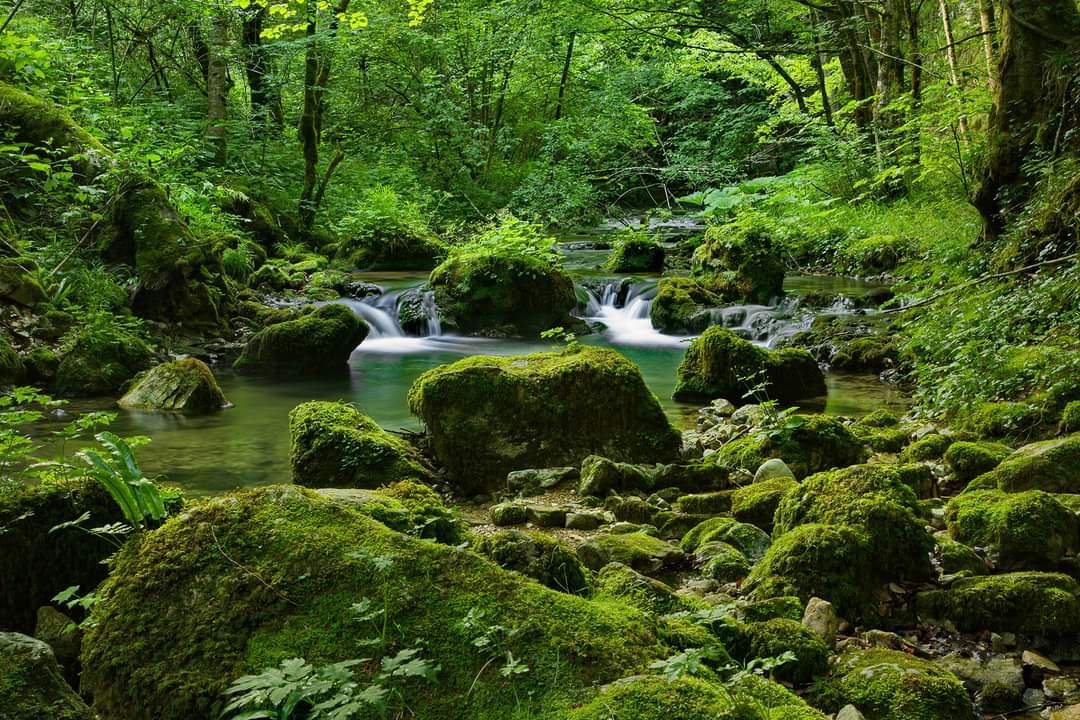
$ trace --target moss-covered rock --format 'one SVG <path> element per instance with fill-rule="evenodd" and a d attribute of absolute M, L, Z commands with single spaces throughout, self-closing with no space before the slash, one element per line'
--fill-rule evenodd
<path fill-rule="evenodd" d="M 55 390 L 56 394 L 64 396 L 98 396 L 115 394 L 133 377 L 150 366 L 154 356 L 144 333 L 129 329 L 118 322 L 106 322 L 99 325 L 85 325 L 74 329 L 65 337 L 57 370 Z"/>
<path fill-rule="evenodd" d="M 714 515 L 731 512 L 732 508 L 732 489 L 712 492 L 682 495 L 677 499 L 678 507 L 683 513 L 701 515 Z"/>
<path fill-rule="evenodd" d="M 420 377 L 408 392 L 411 411 L 425 422 L 434 451 L 455 487 L 463 493 L 489 492 L 504 486 L 508 472 L 527 468 L 575 465 L 594 453 L 622 462 L 660 462 L 674 460 L 680 446 L 680 435 L 674 430 L 634 364 L 613 350 L 575 345 L 562 352 L 506 357 L 475 356 L 432 370 Z"/>
<path fill-rule="evenodd" d="M 1064 433 L 1080 433 L 1080 400 L 1075 400 L 1066 404 L 1065 408 L 1063 409 L 1059 426 L 1059 432 Z"/>
<path fill-rule="evenodd" d="M 611 562 L 620 563 L 644 574 L 653 574 L 663 569 L 674 569 L 684 561 L 685 555 L 679 548 L 665 541 L 642 532 L 607 533 L 594 536 L 578 547 L 577 552 L 585 566 L 597 572 Z"/>
<path fill-rule="evenodd" d="M 610 720 L 614 718 L 632 720 L 699 720 L 705 718 L 712 720 L 766 720 L 768 716 L 764 715 L 748 702 L 736 699 L 721 685 L 686 675 L 670 683 L 663 676 L 636 676 L 614 683 L 603 688 L 597 697 L 566 716 L 568 720 Z"/>
<path fill-rule="evenodd" d="M 25 257 L 0 257 L 0 298 L 7 302 L 30 308 L 34 308 L 45 299 L 46 295 L 38 278 L 37 266 L 32 259 Z"/>
<path fill-rule="evenodd" d="M 834 711 L 848 704 L 854 705 L 870 720 L 971 720 L 975 717 L 971 703 L 962 683 L 953 675 L 935 664 L 898 651 L 880 649 L 856 650 L 847 652 L 839 658 L 829 678 L 818 684 L 814 693 L 819 705 Z"/>
<path fill-rule="evenodd" d="M 453 509 L 447 507 L 439 496 L 429 487 L 414 480 L 403 480 L 372 490 L 344 488 L 322 488 L 317 492 L 337 503 L 346 505 L 398 532 L 450 545 L 457 545 L 466 539 L 466 524 Z"/>
<path fill-rule="evenodd" d="M 662 245 L 644 234 L 634 233 L 617 242 L 606 262 L 607 269 L 620 273 L 659 272 L 663 270 L 666 253 Z"/>
<path fill-rule="evenodd" d="M 119 406 L 128 409 L 177 411 L 192 413 L 207 413 L 219 410 L 226 405 L 227 401 L 210 368 L 200 360 L 192 357 L 181 360 L 160 364 L 137 378 L 133 386 L 118 402 Z"/>
<path fill-rule="evenodd" d="M 721 542 L 730 544 L 755 562 L 763 558 L 772 543 L 769 535 L 757 526 L 744 523 L 725 517 L 715 517 L 701 522 L 684 535 L 679 546 L 687 553 L 694 553 L 707 543 Z"/>
<path fill-rule="evenodd" d="M 978 476 L 990 471 L 996 467 L 1012 453 L 1012 449 L 1005 445 L 995 443 L 958 441 L 950 445 L 943 456 L 946 464 L 959 481 L 966 483 Z"/>
<path fill-rule="evenodd" d="M 708 542 L 698 547 L 693 559 L 698 566 L 700 574 L 722 583 L 729 583 L 739 581 L 747 576 L 751 567 L 749 559 L 738 549 L 726 542 Z"/>
<path fill-rule="evenodd" d="M 591 575 L 578 558 L 573 549 L 544 533 L 534 532 L 529 533 L 513 530 L 504 530 L 491 536 L 477 538 L 474 544 L 476 551 L 492 560 L 502 568 L 515 571 L 532 578 L 549 588 L 571 594 L 588 596 L 591 592 Z"/>
<path fill-rule="evenodd" d="M 248 277 L 248 283 L 250 287 L 270 291 L 280 292 L 289 289 L 298 289 L 303 285 L 303 275 L 290 274 L 283 265 L 278 262 L 264 264 Z"/>
<path fill-rule="evenodd" d="M 961 414 L 957 420 L 957 424 L 960 428 L 971 432 L 980 437 L 993 438 L 1028 437 L 1035 433 L 1044 420 L 1042 410 L 1035 405 L 1023 402 L 990 402 L 977 405 Z"/>
<path fill-rule="evenodd" d="M 776 241 L 770 227 L 755 221 L 758 219 L 748 214 L 731 223 L 709 227 L 701 244 L 694 252 L 692 262 L 695 277 L 730 301 L 744 301 L 766 304 L 783 294 L 783 282 L 785 271 L 780 244 Z"/>
<path fill-rule="evenodd" d="M 955 441 L 953 437 L 936 433 L 931 433 L 909 445 L 903 452 L 900 459 L 904 462 L 914 462 L 936 460 L 941 459 Z"/>
<path fill-rule="evenodd" d="M 900 426 L 900 419 L 893 413 L 884 409 L 878 409 L 860 418 L 856 423 L 858 426 L 882 429 L 885 428 L 894 428 Z"/>
<path fill-rule="evenodd" d="M 949 502 L 945 516 L 951 536 L 956 540 L 968 545 L 993 548 L 998 557 L 998 564 L 1004 568 L 1037 567 L 1051 567 L 1067 552 L 1078 548 L 1077 523 L 1073 513 L 1049 494 L 1039 491 L 1008 493 L 995 490 L 964 492 Z"/>
<path fill-rule="evenodd" d="M 404 440 L 390 434 L 350 404 L 333 402 L 313 401 L 296 406 L 289 414 L 290 446 L 290 463 L 293 482 L 310 487 L 376 488 L 387 483 L 408 479 L 429 479 L 432 475 L 417 450 Z"/>
<path fill-rule="evenodd" d="M 724 445 L 708 460 L 728 469 L 742 468 L 754 473 L 768 458 L 781 458 L 798 479 L 825 470 L 845 467 L 866 461 L 867 453 L 864 446 L 846 426 L 835 418 L 823 415 L 797 416 L 801 422 L 797 427 L 786 429 L 775 435 L 751 432 Z"/>
<path fill-rule="evenodd" d="M 603 457 L 593 455 L 582 460 L 578 495 L 603 497 L 612 492 L 650 492 L 665 488 L 676 488 L 686 491 L 696 491 L 724 487 L 728 474 L 726 469 L 710 463 L 664 464 L 648 465 L 616 462 Z M 686 508 L 685 512 L 698 512 Z"/>
<path fill-rule="evenodd" d="M 621 600 L 643 611 L 658 615 L 663 615 L 691 610 L 695 607 L 689 600 L 680 596 L 667 584 L 647 576 L 622 563 L 612 562 L 603 567 L 597 575 L 595 586 L 597 596 L 605 596 Z"/>
<path fill-rule="evenodd" d="M 839 345 L 828 363 L 833 369 L 851 372 L 867 372 L 878 373 L 886 369 L 897 365 L 900 353 L 898 340 L 893 336 L 884 334 L 876 334 L 849 340 Z"/>
<path fill-rule="evenodd" d="M 996 468 L 972 481 L 971 489 L 988 489 L 997 488 L 1006 492 L 1020 492 L 1033 489 L 1059 493 L 1080 493 L 1080 433 L 1065 437 L 1026 445 L 1004 459 Z"/>
<path fill-rule="evenodd" d="M 677 384 L 674 393 L 675 399 L 683 401 L 706 401 L 721 397 L 739 403 L 750 388 L 760 382 L 765 382 L 764 392 L 772 399 L 784 403 L 825 394 L 824 377 L 815 360 L 806 351 L 793 348 L 771 351 L 756 346 L 725 328 L 714 325 L 691 343 L 679 367 Z"/>
<path fill-rule="evenodd" d="M 783 685 L 755 674 L 747 673 L 732 679 L 729 686 L 738 698 L 745 698 L 754 708 L 766 710 L 766 720 L 826 720 L 826 716 L 810 706 L 801 698 Z"/>
<path fill-rule="evenodd" d="M 25 369 L 23 361 L 8 341 L 6 337 L 0 334 L 0 386 L 11 385 L 21 383 L 25 375 Z"/>
<path fill-rule="evenodd" d="M 947 537 L 945 532 L 936 534 L 935 539 L 937 544 L 936 555 L 941 565 L 942 572 L 947 575 L 984 575 L 988 573 L 988 568 L 985 560 L 969 546 L 952 540 Z"/>
<path fill-rule="evenodd" d="M 783 496 L 799 483 L 794 479 L 781 477 L 754 483 L 734 490 L 731 494 L 731 510 L 733 517 L 741 522 L 754 525 L 768 532 L 772 531 L 775 512 Z"/>
<path fill-rule="evenodd" d="M 399 230 L 389 234 L 381 233 L 369 237 L 357 238 L 338 244 L 337 256 L 354 268 L 362 270 L 430 270 L 437 266 L 447 254 L 447 245 L 430 232 L 403 231 Z"/>
<path fill-rule="evenodd" d="M 798 621 L 782 618 L 777 618 L 761 622 L 753 622 L 744 626 L 739 642 L 728 650 L 735 658 L 747 662 L 756 658 L 772 658 L 789 651 L 795 653 L 795 660 L 779 667 L 773 672 L 776 679 L 800 685 L 808 683 L 827 672 L 829 661 L 829 648 L 814 633 Z"/>
<path fill-rule="evenodd" d="M 712 319 L 707 310 L 725 304 L 723 296 L 713 292 L 696 280 L 682 277 L 667 277 L 660 280 L 657 287 L 657 293 L 650 307 L 650 315 L 653 326 L 662 332 L 670 334 L 683 334 L 700 333 L 712 324 Z"/>
<path fill-rule="evenodd" d="M 875 452 L 890 453 L 900 453 L 910 442 L 910 434 L 902 428 L 895 427 L 877 428 L 856 424 L 852 429 L 853 434 Z"/>
<path fill-rule="evenodd" d="M 1080 585 L 1068 575 L 1038 572 L 1020 572 L 960 579 L 947 589 L 924 591 L 915 596 L 915 609 L 923 620 L 947 621 L 962 632 L 994 631 L 1020 633 L 1033 636 L 1071 636 L 1080 630 Z"/>
<path fill-rule="evenodd" d="M 294 486 L 275 486 L 215 499 L 196 505 L 119 554 L 113 574 L 102 588 L 96 626 L 85 636 L 82 681 L 103 718 L 175 720 L 216 716 L 223 704 L 222 691 L 237 677 L 298 656 L 317 666 L 381 652 L 356 641 L 382 633 L 385 624 L 363 621 L 349 608 L 367 598 L 387 611 L 385 655 L 424 642 L 423 657 L 441 665 L 437 683 L 405 685 L 403 701 L 422 719 L 509 718 L 516 712 L 515 694 L 556 717 L 594 686 L 642 669 L 649 658 L 668 656 L 653 618 L 612 599 L 589 600 L 550 590 L 462 549 L 413 539 L 389 530 L 347 506 Z M 530 672 L 507 684 L 473 642 L 495 625 L 514 631 L 509 650 Z M 357 667 L 357 679 L 364 680 L 378 665 Z M 140 642 L 130 642 L 132 628 L 140 628 Z"/>
<path fill-rule="evenodd" d="M 17 633 L 0 632 L 0 707 L 6 720 L 92 720 L 94 716 L 83 700 L 68 685 L 51 648 L 42 641 Z"/>
<path fill-rule="evenodd" d="M 298 318 L 274 324 L 257 333 L 249 340 L 234 366 L 238 372 L 293 376 L 344 369 L 352 352 L 368 334 L 369 326 L 346 306 L 333 304 L 323 306 Z"/>
<path fill-rule="evenodd" d="M 858 528 L 864 532 L 877 559 L 875 569 L 878 578 L 887 581 L 902 579 L 917 580 L 928 578 L 932 570 L 928 555 L 933 548 L 933 540 L 924 528 L 917 496 L 902 480 L 894 467 L 885 465 L 861 465 L 831 471 L 811 476 L 783 497 L 775 515 L 774 536 L 781 536 L 799 525 L 814 524 L 846 525 Z"/>

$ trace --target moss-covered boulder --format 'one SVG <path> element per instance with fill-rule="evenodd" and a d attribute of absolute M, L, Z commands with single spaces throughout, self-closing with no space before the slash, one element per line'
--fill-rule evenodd
<path fill-rule="evenodd" d="M 724 583 L 736 582 L 746 577 L 751 569 L 751 563 L 744 553 L 737 548 L 725 542 L 708 542 L 698 547 L 694 556 L 694 560 L 702 576 Z"/>
<path fill-rule="evenodd" d="M 605 596 L 618 599 L 646 612 L 658 615 L 663 615 L 690 610 L 694 607 L 690 600 L 678 595 L 667 584 L 636 571 L 627 565 L 617 562 L 612 562 L 603 567 L 597 575 L 595 587 L 597 596 Z"/>
<path fill-rule="evenodd" d="M 297 406 L 289 413 L 290 447 L 290 464 L 293 482 L 310 487 L 375 488 L 388 483 L 408 479 L 429 479 L 433 475 L 416 449 L 404 440 L 388 433 L 352 405 L 336 402 L 312 401 Z"/>
<path fill-rule="evenodd" d="M 978 476 L 991 471 L 1013 452 L 1008 446 L 995 443 L 959 441 L 950 445 L 944 455 L 946 465 L 959 481 L 966 483 Z"/>
<path fill-rule="evenodd" d="M 838 659 L 829 678 L 816 685 L 814 695 L 819 705 L 834 711 L 848 704 L 854 705 L 869 720 L 973 720 L 975 716 L 971 702 L 963 685 L 953 674 L 933 663 L 898 651 L 882 649 L 853 650 L 847 652 Z"/>
<path fill-rule="evenodd" d="M 999 566 L 1006 568 L 1053 566 L 1067 551 L 1073 551 L 1078 547 L 1077 522 L 1073 513 L 1052 495 L 1039 491 L 1028 491 L 1020 493 L 1006 493 L 995 490 L 965 492 L 948 502 L 945 518 L 951 535 L 954 539 L 967 545 L 991 548 L 997 555 Z"/>
<path fill-rule="evenodd" d="M 598 571 L 608 564 L 613 562 L 625 565 L 639 572 L 649 575 L 656 573 L 663 569 L 675 569 L 685 561 L 685 555 L 679 548 L 665 541 L 642 532 L 606 533 L 594 536 L 578 547 L 578 554 L 585 566 L 594 571 Z"/>
<path fill-rule="evenodd" d="M 181 360 L 160 364 L 137 378 L 133 386 L 118 402 L 119 406 L 128 409 L 177 411 L 192 413 L 207 413 L 219 410 L 228 403 L 209 366 L 194 357 Z"/>
<path fill-rule="evenodd" d="M 924 591 L 915 596 L 915 608 L 922 620 L 947 621 L 962 632 L 978 632 L 985 631 L 1022 633 L 1026 635 L 1055 637 L 1072 636 L 1080 630 L 1080 586 L 1075 579 L 1063 574 L 1036 572 L 1019 572 L 967 578 L 956 581 L 947 589 Z"/>
<path fill-rule="evenodd" d="M 758 217 L 748 214 L 731 223 L 710 227 L 706 232 L 702 243 L 694 252 L 692 262 L 695 277 L 730 301 L 745 301 L 765 304 L 782 295 L 785 270 L 780 244 L 776 241 L 770 227 L 757 221 Z"/>
<path fill-rule="evenodd" d="M 629 273 L 659 272 L 663 270 L 665 258 L 665 249 L 660 243 L 650 238 L 645 234 L 632 233 L 618 241 L 605 263 L 608 269 L 614 272 Z"/>
<path fill-rule="evenodd" d="M 934 535 L 937 546 L 935 554 L 945 575 L 963 575 L 967 576 L 987 574 L 989 570 L 984 558 L 977 553 L 974 549 L 962 543 L 951 540 L 946 532 L 941 532 Z"/>
<path fill-rule="evenodd" d="M 670 334 L 685 334 L 700 333 L 713 323 L 708 310 L 725 304 L 724 298 L 693 278 L 677 277 L 667 277 L 660 280 L 657 287 L 657 293 L 650 307 L 650 315 L 653 326 L 662 332 Z"/>
<path fill-rule="evenodd" d="M 414 480 L 402 480 L 374 490 L 343 488 L 322 488 L 318 490 L 319 494 L 337 503 L 346 505 L 394 530 L 409 535 L 450 545 L 457 545 L 464 541 L 467 535 L 467 525 L 452 508 L 447 507 L 437 493 L 428 486 Z"/>
<path fill-rule="evenodd" d="M 72 330 L 62 342 L 61 355 L 56 374 L 55 393 L 62 396 L 92 396 L 115 395 L 131 378 L 152 365 L 153 355 L 145 335 L 118 322 L 106 322 L 99 325 L 87 325 Z"/>
<path fill-rule="evenodd" d="M 1080 400 L 1076 400 L 1068 402 L 1062 412 L 1059 424 L 1059 433 L 1080 433 Z"/>
<path fill-rule="evenodd" d="M 588 596 L 591 592 L 591 575 L 578 558 L 573 549 L 547 534 L 536 532 L 529 533 L 513 530 L 505 530 L 490 536 L 477 538 L 473 545 L 476 551 L 492 560 L 502 568 L 519 572 L 552 589 L 571 594 Z"/>
<path fill-rule="evenodd" d="M 957 419 L 957 426 L 982 438 L 1027 438 L 1036 433 L 1045 420 L 1042 409 L 1035 404 L 1024 402 L 1011 402 L 1006 401 L 982 403 L 966 410 Z"/>
<path fill-rule="evenodd" d="M 1033 489 L 1059 493 L 1080 493 L 1080 433 L 1064 437 L 1030 444 L 1019 449 L 1004 460 L 994 469 L 972 481 L 972 489 L 986 489 L 997 488 L 1006 492 L 1020 492 Z"/>
<path fill-rule="evenodd" d="M 650 465 L 616 462 L 604 457 L 593 455 L 582 460 L 578 490 L 578 495 L 603 497 L 612 492 L 650 492 L 666 488 L 676 488 L 686 491 L 699 491 L 725 487 L 728 474 L 726 469 L 710 463 L 664 464 Z"/>
<path fill-rule="evenodd" d="M 798 425 L 774 434 L 759 433 L 752 431 L 722 446 L 720 450 L 708 460 L 731 470 L 739 468 L 754 472 L 769 458 L 781 458 L 797 478 L 835 468 L 840 468 L 864 462 L 868 455 L 861 441 L 841 422 L 835 418 L 823 415 L 796 416 Z"/>
<path fill-rule="evenodd" d="M 773 672 L 776 679 L 800 685 L 810 683 L 814 678 L 825 674 L 829 666 L 829 648 L 813 632 L 798 621 L 784 618 L 776 618 L 761 622 L 753 622 L 744 626 L 737 642 L 727 650 L 737 659 L 745 663 L 757 658 L 772 658 L 789 651 L 794 653 L 796 659 L 779 667 Z"/>
<path fill-rule="evenodd" d="M 512 718 L 522 697 L 552 717 L 563 716 L 595 686 L 640 670 L 650 659 L 671 653 L 658 638 L 657 620 L 612 599 L 589 600 L 551 590 L 503 569 L 467 550 L 418 540 L 396 533 L 347 506 L 294 486 L 276 486 L 219 498 L 196 505 L 122 551 L 102 592 L 95 625 L 85 637 L 82 681 L 103 718 L 133 720 L 183 720 L 216 716 L 224 703 L 222 692 L 235 678 L 299 656 L 316 665 L 393 653 L 423 642 L 423 657 L 442 666 L 436 684 L 406 684 L 402 700 L 421 719 Z M 508 684 L 474 642 L 496 625 L 512 633 L 508 648 L 530 671 Z M 387 611 L 387 619 L 368 620 L 350 609 L 367 599 Z M 354 669 L 359 682 L 368 678 L 380 665 L 376 662 Z M 383 649 L 356 642 L 386 632 Z M 131 628 L 140 628 L 140 642 L 131 642 Z"/>
<path fill-rule="evenodd" d="M 42 641 L 17 633 L 0 632 L 0 712 L 6 720 L 93 720 L 94 716 L 83 700 L 69 686 L 51 648 Z"/>
<path fill-rule="evenodd" d="M 758 347 L 725 328 L 714 325 L 691 343 L 678 369 L 678 379 L 673 398 L 682 401 L 704 401 L 721 398 L 740 403 L 749 389 L 764 382 L 763 391 L 769 398 L 784 403 L 825 394 L 826 389 L 823 375 L 815 360 L 806 351 L 793 348 L 771 351 Z"/>
<path fill-rule="evenodd" d="M 409 407 L 426 425 L 434 451 L 456 489 L 463 493 L 489 492 L 504 486 L 508 472 L 529 468 L 575 465 L 594 453 L 621 462 L 665 462 L 676 458 L 681 441 L 633 363 L 611 349 L 573 346 L 561 352 L 507 357 L 475 356 L 430 371 L 419 378 L 409 391 Z"/>
<path fill-rule="evenodd" d="M 379 232 L 356 237 L 338 244 L 337 256 L 354 268 L 362 270 L 431 270 L 443 260 L 447 253 L 447 245 L 426 228 L 384 227 Z"/>
<path fill-rule="evenodd" d="M 702 546 L 710 543 L 721 542 L 730 544 L 755 562 L 765 556 L 771 544 L 770 536 L 757 526 L 739 522 L 729 517 L 715 517 L 701 522 L 684 535 L 679 546 L 687 553 L 697 552 Z"/>
<path fill-rule="evenodd" d="M 935 544 L 925 529 L 917 496 L 901 479 L 894 467 L 885 465 L 859 465 L 818 474 L 810 477 L 783 497 L 775 515 L 774 536 L 780 536 L 798 526 L 809 524 L 851 525 L 864 532 L 877 559 L 875 564 L 877 577 L 885 581 L 927 579 L 932 571 L 929 555 Z"/>
<path fill-rule="evenodd" d="M 798 484 L 796 479 L 781 477 L 754 483 L 734 490 L 731 495 L 731 511 L 734 518 L 741 522 L 752 524 L 768 532 L 772 532 L 775 512 L 783 496 Z"/>
<path fill-rule="evenodd" d="M 257 333 L 249 340 L 234 366 L 241 373 L 295 376 L 345 369 L 352 352 L 368 334 L 369 326 L 346 306 L 333 304 L 323 306 L 298 318 L 274 324 Z"/>
<path fill-rule="evenodd" d="M 30 308 L 34 308 L 45 299 L 46 295 L 38 279 L 37 265 L 32 259 L 25 257 L 0 257 L 0 300 Z"/>
<path fill-rule="evenodd" d="M 6 337 L 0 334 L 0 386 L 11 385 L 17 384 L 22 382 L 25 375 L 25 367 L 23 361 L 8 341 Z"/>
<path fill-rule="evenodd" d="M 947 435 L 939 434 L 935 432 L 927 435 L 917 440 L 903 450 L 900 457 L 901 461 L 910 463 L 911 462 L 938 460 L 942 458 L 952 444 L 956 441 L 954 437 Z"/>

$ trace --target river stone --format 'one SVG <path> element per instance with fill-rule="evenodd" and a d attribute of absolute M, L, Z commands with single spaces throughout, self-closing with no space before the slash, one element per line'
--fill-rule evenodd
<path fill-rule="evenodd" d="M 521 504 L 510 502 L 505 502 L 491 506 L 489 511 L 489 515 L 493 524 L 497 526 L 506 526 L 524 524 L 527 520 L 527 515 L 525 506 Z"/>
<path fill-rule="evenodd" d="M 527 497 L 542 494 L 543 490 L 553 488 L 565 481 L 576 479 L 579 475 L 578 469 L 574 467 L 559 467 L 555 468 L 527 469 L 510 472 L 507 476 L 507 487 L 508 491 L 522 497 Z"/>
<path fill-rule="evenodd" d="M 558 507 L 543 505 L 527 505 L 525 509 L 527 521 L 539 527 L 564 527 L 566 519 L 566 510 Z"/>
<path fill-rule="evenodd" d="M 7 720 L 92 720 L 93 716 L 85 703 L 66 682 L 52 650 L 45 642 L 16 633 L 2 632 L 0 636 L 0 718 Z"/>
<path fill-rule="evenodd" d="M 204 362 L 194 357 L 160 364 L 138 377 L 134 385 L 118 402 L 119 406 L 128 409 L 176 411 L 195 413 L 207 413 L 219 410 L 228 403 L 211 370 Z"/>
<path fill-rule="evenodd" d="M 835 609 L 831 603 L 818 597 L 813 597 L 808 600 L 802 619 L 802 624 L 805 626 L 831 648 L 835 648 L 837 635 L 839 628 L 839 619 Z"/>
<path fill-rule="evenodd" d="M 1024 671 L 1020 660 L 1015 657 L 997 657 L 983 658 L 965 657 L 956 651 L 934 661 L 958 677 L 972 695 L 979 695 L 983 712 L 1006 713 L 1016 709 L 1020 705 L 1025 687 Z"/>
<path fill-rule="evenodd" d="M 758 467 L 753 479 L 754 483 L 781 478 L 788 478 L 795 480 L 795 475 L 783 460 L 778 458 L 773 458 L 766 461 Z"/>
<path fill-rule="evenodd" d="M 1080 433 L 1069 436 L 1030 444 L 1022 447 L 1004 460 L 994 470 L 975 478 L 968 489 L 998 489 L 1011 493 L 1035 489 L 1053 493 L 1080 493 Z"/>
<path fill-rule="evenodd" d="M 234 366 L 237 372 L 290 376 L 310 375 L 346 369 L 351 352 L 366 338 L 370 326 L 345 305 L 328 304 L 296 319 L 273 324 L 257 333 L 249 340 Z"/>
<path fill-rule="evenodd" d="M 76 664 L 80 655 L 82 636 L 82 631 L 78 629 L 73 621 L 63 613 L 51 606 L 41 606 L 37 612 L 37 619 L 34 632 L 34 637 L 48 644 L 52 649 L 59 663 L 63 665 Z"/>

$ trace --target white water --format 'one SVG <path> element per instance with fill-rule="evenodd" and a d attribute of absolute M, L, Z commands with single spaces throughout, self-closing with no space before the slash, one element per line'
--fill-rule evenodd
<path fill-rule="evenodd" d="M 604 325 L 603 335 L 614 345 L 649 347 L 679 347 L 690 338 L 661 334 L 652 324 L 650 317 L 651 306 L 657 290 L 655 283 L 637 283 L 629 288 L 623 304 L 619 304 L 620 282 L 604 284 L 599 297 L 588 289 L 589 301 L 580 318 L 588 322 Z"/>
<path fill-rule="evenodd" d="M 342 299 L 337 302 L 348 307 L 365 320 L 370 328 L 368 336 L 354 353 L 403 355 L 436 351 L 468 353 L 472 351 L 473 339 L 454 336 L 444 336 L 432 293 L 424 292 L 422 306 L 425 318 L 419 335 L 409 335 L 400 325 L 398 305 L 406 291 L 395 291 L 361 299 Z"/>

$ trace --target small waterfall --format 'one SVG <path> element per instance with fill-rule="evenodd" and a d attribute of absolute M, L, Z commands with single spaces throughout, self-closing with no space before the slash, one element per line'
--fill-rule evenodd
<path fill-rule="evenodd" d="M 413 288 L 382 293 L 358 300 L 345 298 L 335 301 L 348 307 L 367 322 L 370 328 L 369 334 L 356 352 L 387 353 L 407 353 L 425 349 L 436 339 L 442 337 L 442 329 L 433 292 L 423 290 L 421 285 Z"/>

